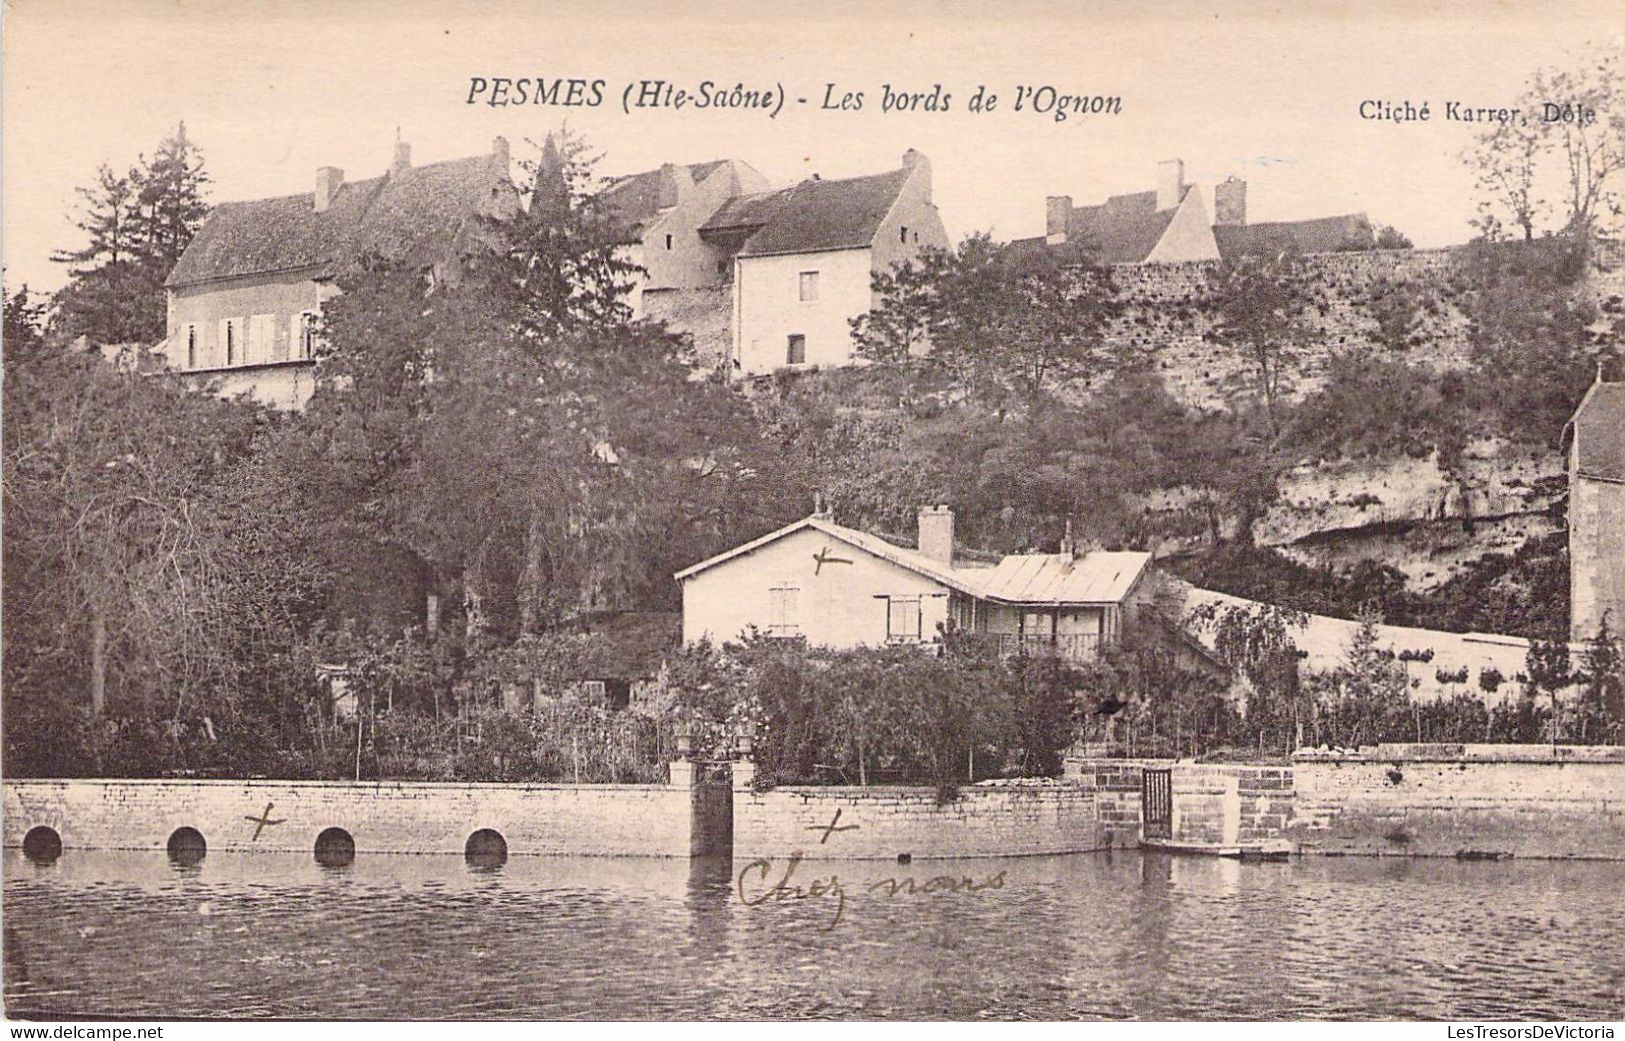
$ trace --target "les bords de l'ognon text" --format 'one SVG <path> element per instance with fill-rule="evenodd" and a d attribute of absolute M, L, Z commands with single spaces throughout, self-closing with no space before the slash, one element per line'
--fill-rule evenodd
<path fill-rule="evenodd" d="M 1122 115 L 1123 101 L 1121 95 L 1083 92 L 1049 84 L 1014 83 L 1002 93 L 981 83 L 969 91 L 949 89 L 937 82 L 927 89 L 883 83 L 876 88 L 855 89 L 837 82 L 826 82 L 817 91 L 790 93 L 781 81 L 769 84 L 723 83 L 707 79 L 691 86 L 660 78 L 629 81 L 617 89 L 603 78 L 470 76 L 464 104 L 493 107 L 538 106 L 594 109 L 617 103 L 625 115 L 639 110 L 754 111 L 775 119 L 788 104 L 824 112 L 992 113 L 1002 111 L 1036 116 L 1060 123 L 1076 117 Z M 1589 125 L 1597 121 L 1597 110 L 1579 102 L 1549 101 L 1532 112 L 1516 106 L 1474 104 L 1450 99 L 1437 106 L 1427 101 L 1362 99 L 1356 108 L 1359 120 L 1390 123 L 1465 122 L 1556 122 Z"/>
<path fill-rule="evenodd" d="M 1121 96 L 1071 90 L 1050 84 L 1016 84 L 996 90 L 980 83 L 968 92 L 933 83 L 924 88 L 882 83 L 877 89 L 830 82 L 804 93 L 788 90 L 782 82 L 755 84 L 706 80 L 688 86 L 669 79 L 642 79 L 615 86 L 604 79 L 484 76 L 470 76 L 464 103 L 494 107 L 543 106 L 592 109 L 618 104 L 623 113 L 656 109 L 675 111 L 754 111 L 775 119 L 787 105 L 825 112 L 995 113 L 1010 112 L 1061 122 L 1077 117 L 1121 115 L 1124 106 Z"/>

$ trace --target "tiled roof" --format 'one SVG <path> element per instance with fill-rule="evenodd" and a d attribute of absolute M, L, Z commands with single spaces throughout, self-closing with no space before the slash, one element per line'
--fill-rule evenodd
<path fill-rule="evenodd" d="M 744 257 L 812 252 L 869 246 L 908 179 L 910 170 L 902 168 L 887 173 L 837 180 L 808 179 L 777 194 L 775 200 L 757 199 L 750 204 L 756 217 L 766 217 L 764 225 L 749 240 L 739 254 Z M 737 219 L 743 211 L 729 204 L 718 217 L 732 210 L 728 219 Z M 707 227 L 718 227 L 708 220 Z"/>
<path fill-rule="evenodd" d="M 1356 249 L 1371 248 L 1375 242 L 1372 226 L 1364 213 L 1358 213 L 1309 220 L 1238 225 L 1214 225 L 1213 232 L 1222 258 L 1228 260 L 1240 255 L 1287 252 L 1302 253 L 1322 253 Z"/>
<path fill-rule="evenodd" d="M 701 235 L 720 232 L 759 229 L 772 218 L 789 193 L 790 188 L 736 196 L 731 198 L 699 228 Z"/>
<path fill-rule="evenodd" d="M 371 248 L 410 263 L 431 263 L 451 248 L 476 214 L 489 211 L 493 196 L 501 189 L 508 170 L 495 156 L 485 155 L 409 168 L 402 173 L 342 184 L 325 212 L 315 212 L 313 193 L 250 201 L 225 203 L 215 206 L 165 282 L 175 286 L 226 278 L 312 268 L 325 275 L 333 264 Z"/>
<path fill-rule="evenodd" d="M 616 178 L 603 191 L 603 200 L 614 212 L 618 220 L 635 229 L 648 226 L 661 212 L 661 184 L 664 167 Z M 725 159 L 688 165 L 687 169 L 694 183 L 698 184 L 726 162 Z"/>
<path fill-rule="evenodd" d="M 1571 420 L 1576 441 L 1577 473 L 1581 476 L 1625 483 L 1625 382 L 1596 382 L 1588 391 Z"/>
<path fill-rule="evenodd" d="M 1044 605 L 1120 603 L 1152 560 L 1150 554 L 1134 552 L 1091 552 L 1081 557 L 1057 554 L 1025 554 L 1004 556 L 995 567 L 951 566 L 879 536 L 836 524 L 815 514 L 678 572 L 674 577 L 680 581 L 809 527 L 968 595 L 1014 605 Z"/>
<path fill-rule="evenodd" d="M 1101 265 L 1144 262 L 1161 239 L 1177 212 L 1177 206 L 1162 210 L 1156 208 L 1157 193 L 1153 190 L 1110 197 L 1103 205 L 1074 207 L 1069 215 L 1066 242 L 1048 247 L 1054 250 L 1086 257 Z M 1043 237 L 1018 240 L 1010 244 L 1020 250 L 1030 250 L 1048 245 Z"/>
<path fill-rule="evenodd" d="M 1074 208 L 1068 226 L 1068 243 L 1087 251 L 1099 264 L 1136 263 L 1144 261 L 1162 238 L 1177 211 L 1177 205 L 1161 211 L 1156 209 L 1156 191 L 1148 191 L 1109 198 L 1104 205 Z"/>

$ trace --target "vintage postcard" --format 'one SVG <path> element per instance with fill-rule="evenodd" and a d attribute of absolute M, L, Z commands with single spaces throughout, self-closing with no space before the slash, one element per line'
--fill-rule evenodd
<path fill-rule="evenodd" d="M 4 6 L 3 1013 L 74 1037 L 155 1038 L 185 1022 L 328 1021 L 1097 1021 L 1450 1023 L 1451 1037 L 1612 1038 L 1625 1005 L 1625 14 L 1613 0 L 1267 5 L 1233 2 L 385 3 L 380 0 L 7 0 Z M 75 1033 L 83 1020 L 123 1020 L 144 1033 Z"/>

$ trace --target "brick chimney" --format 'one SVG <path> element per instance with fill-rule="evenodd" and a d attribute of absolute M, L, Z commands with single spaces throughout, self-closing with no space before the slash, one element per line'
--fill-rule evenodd
<path fill-rule="evenodd" d="M 1223 182 L 1214 186 L 1214 224 L 1219 225 L 1234 225 L 1238 226 L 1246 224 L 1246 182 L 1234 176 L 1230 176 Z"/>
<path fill-rule="evenodd" d="M 1178 205 L 1184 193 L 1185 184 L 1184 177 L 1184 165 L 1182 160 L 1176 158 L 1159 162 L 1157 166 L 1157 194 L 1156 209 L 1160 211 L 1173 208 Z"/>
<path fill-rule="evenodd" d="M 918 549 L 921 554 L 944 565 L 952 565 L 954 538 L 954 513 L 948 505 L 920 506 L 918 513 Z"/>
<path fill-rule="evenodd" d="M 324 165 L 316 170 L 316 179 L 314 199 L 314 211 L 318 213 L 325 212 L 343 184 L 344 175 L 342 169 Z"/>
<path fill-rule="evenodd" d="M 1046 242 L 1050 244 L 1062 244 L 1067 241 L 1069 221 L 1073 207 L 1071 196 L 1047 196 L 1046 201 Z"/>
<path fill-rule="evenodd" d="M 390 177 L 399 176 L 411 168 L 411 148 L 409 143 L 397 140 L 394 146 L 394 155 L 390 170 Z"/>

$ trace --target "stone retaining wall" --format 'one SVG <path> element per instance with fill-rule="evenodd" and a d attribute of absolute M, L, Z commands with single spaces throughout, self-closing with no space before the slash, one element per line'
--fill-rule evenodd
<path fill-rule="evenodd" d="M 1381 746 L 1346 755 L 1299 757 L 1293 768 L 1297 797 L 1296 811 L 1284 834 L 1304 852 L 1376 855 L 1625 859 L 1625 749 L 1550 749 L 1550 746 Z"/>
<path fill-rule="evenodd" d="M 1085 784 L 1064 781 L 1035 784 L 964 787 L 952 801 L 940 803 L 934 789 L 911 787 L 797 787 L 758 792 L 737 786 L 734 795 L 733 856 L 738 859 L 786 857 L 798 852 L 816 859 L 925 859 L 1069 853 L 1105 848 L 1106 843 L 1097 819 L 1094 792 Z"/>
<path fill-rule="evenodd" d="M 64 848 L 163 850 L 174 831 L 187 826 L 201 833 L 210 850 L 313 851 L 317 835 L 329 828 L 344 828 L 359 852 L 404 853 L 463 853 L 471 833 L 484 828 L 501 834 L 511 854 L 549 854 L 688 857 L 691 851 L 694 792 L 686 785 L 545 785 L 249 781 L 80 780 L 12 780 L 3 784 L 3 838 L 5 846 L 21 846 L 30 829 L 41 826 L 55 830 Z"/>

